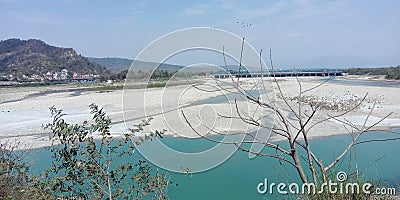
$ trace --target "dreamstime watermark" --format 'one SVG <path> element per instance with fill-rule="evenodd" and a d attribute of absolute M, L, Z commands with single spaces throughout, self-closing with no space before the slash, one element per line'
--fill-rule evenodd
<path fill-rule="evenodd" d="M 348 177 L 345 172 L 342 171 L 337 173 L 336 181 L 329 180 L 321 184 L 319 188 L 313 183 L 303 183 L 299 185 L 298 183 L 277 183 L 273 182 L 269 183 L 267 178 L 264 178 L 264 181 L 259 183 L 257 186 L 257 192 L 260 194 L 273 194 L 277 192 L 279 194 L 286 195 L 290 194 L 297 195 L 324 194 L 322 193 L 339 194 L 358 194 L 362 193 L 368 195 L 372 194 L 375 195 L 396 195 L 396 188 L 384 187 L 374 187 L 372 183 L 367 182 L 362 184 L 354 182 L 347 182 Z"/>

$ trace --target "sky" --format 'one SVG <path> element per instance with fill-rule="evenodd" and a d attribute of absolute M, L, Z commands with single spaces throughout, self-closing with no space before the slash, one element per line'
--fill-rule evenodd
<path fill-rule="evenodd" d="M 355 67 L 378 66 L 395 66 L 400 65 L 400 0 L 294 0 L 262 0 L 244 1 L 214 0 L 196 1 L 192 0 L 180 1 L 123 0 L 115 1 L 99 0 L 95 1 L 85 0 L 0 0 L 0 39 L 18 38 L 25 39 L 33 38 L 42 40 L 51 45 L 65 47 L 71 47 L 84 56 L 93 57 L 114 57 L 135 58 L 141 50 L 154 40 L 168 33 L 181 29 L 193 27 L 207 27 L 223 29 L 244 38 L 257 50 L 266 50 L 271 49 L 273 53 L 274 64 L 282 68 L 305 67 Z"/>

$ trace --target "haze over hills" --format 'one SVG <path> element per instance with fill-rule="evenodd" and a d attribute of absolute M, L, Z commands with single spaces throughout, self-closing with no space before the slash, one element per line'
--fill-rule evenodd
<path fill-rule="evenodd" d="M 90 61 L 106 67 L 108 69 L 112 71 L 118 72 L 120 71 L 129 69 L 134 61 L 130 59 L 124 58 L 109 57 L 105 58 L 95 58 L 87 57 Z M 170 64 L 163 63 L 161 64 L 151 62 L 141 61 L 135 61 L 134 68 L 133 70 L 137 71 L 139 70 L 146 71 L 153 70 L 156 68 L 160 70 L 172 70 L 174 71 L 179 70 L 183 68 L 183 66 Z"/>
<path fill-rule="evenodd" d="M 75 72 L 82 74 L 100 74 L 107 69 L 106 68 L 96 63 L 90 61 L 81 55 L 78 55 L 74 49 L 70 48 L 64 48 L 51 46 L 40 40 L 34 39 L 25 40 L 17 39 L 7 39 L 9 40 L 0 41 L 0 73 L 6 74 L 23 75 L 29 76 L 35 74 L 39 75 L 54 71 L 59 71 L 66 68 L 68 71 Z"/>
<path fill-rule="evenodd" d="M 140 71 L 138 70 L 146 71 L 153 70 L 156 68 L 159 70 L 166 70 L 175 71 L 184 69 L 185 72 L 200 72 L 223 71 L 227 69 L 237 71 L 240 67 L 237 65 L 229 65 L 228 68 L 226 66 L 222 66 L 218 67 L 210 65 L 196 65 L 191 67 L 187 67 L 180 65 L 163 63 L 161 64 L 152 62 L 134 60 L 125 58 L 110 57 L 104 58 L 98 58 L 86 57 L 91 61 L 106 67 L 109 70 L 116 72 L 120 72 L 120 71 L 129 69 L 134 61 L 135 61 L 133 71 Z M 242 70 L 246 69 L 253 70 L 260 70 L 255 67 L 250 67 L 246 68 L 242 66 L 241 68 Z"/>

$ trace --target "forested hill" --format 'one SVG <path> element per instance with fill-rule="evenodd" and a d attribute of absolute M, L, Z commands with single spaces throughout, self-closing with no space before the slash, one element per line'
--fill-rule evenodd
<path fill-rule="evenodd" d="M 393 79 L 400 80 L 400 65 L 396 67 L 388 67 L 370 68 L 351 68 L 343 70 L 343 72 L 348 73 L 350 74 L 348 75 L 385 75 L 385 78 L 388 79 Z"/>
<path fill-rule="evenodd" d="M 75 72 L 81 74 L 100 74 L 106 69 L 98 64 L 90 61 L 86 58 L 77 54 L 75 50 L 71 48 L 64 48 L 51 46 L 40 40 L 34 39 L 25 40 L 17 39 L 7 39 L 9 40 L 0 41 L 0 73 L 5 74 L 24 75 L 29 76 L 35 74 L 40 75 L 48 72 L 59 71 L 62 69 L 66 69 L 71 72 Z"/>

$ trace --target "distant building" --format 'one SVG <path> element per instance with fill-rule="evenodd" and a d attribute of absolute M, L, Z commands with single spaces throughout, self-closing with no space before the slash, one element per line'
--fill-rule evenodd
<path fill-rule="evenodd" d="M 62 79 L 67 79 L 68 77 L 68 70 L 66 69 L 62 69 L 61 72 L 61 76 L 60 74 L 61 78 Z"/>
<path fill-rule="evenodd" d="M 80 78 L 80 77 L 78 73 L 74 72 L 73 75 L 73 79 L 77 79 Z"/>
<path fill-rule="evenodd" d="M 44 78 L 48 80 L 52 80 L 52 73 L 51 72 L 47 72 L 44 76 Z"/>

